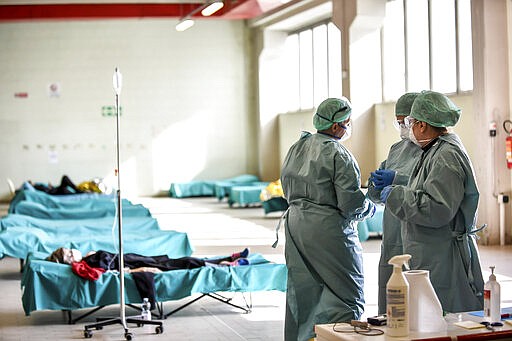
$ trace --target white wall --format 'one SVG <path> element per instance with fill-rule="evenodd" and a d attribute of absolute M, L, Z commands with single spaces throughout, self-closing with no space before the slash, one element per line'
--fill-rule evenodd
<path fill-rule="evenodd" d="M 217 179 L 254 171 L 246 168 L 252 156 L 246 137 L 248 133 L 247 72 L 244 56 L 244 25 L 242 21 L 201 20 L 190 30 L 179 33 L 174 30 L 175 20 L 130 20 L 105 21 L 19 22 L 0 24 L 0 157 L 2 161 L 0 180 L 9 177 L 18 185 L 25 180 L 60 182 L 61 175 L 66 174 L 77 183 L 96 176 L 105 177 L 116 183 L 112 177 L 115 166 L 115 117 L 102 117 L 101 106 L 113 105 L 112 73 L 117 65 L 120 69 L 124 79 L 121 97 L 121 176 L 123 192 L 128 195 L 149 195 L 168 190 L 171 182 L 195 179 Z M 61 85 L 60 97 L 49 97 L 48 85 L 56 82 Z M 0 187 L 0 198 L 8 193 L 6 185 Z M 15 93 L 28 92 L 28 98 L 16 98 Z"/>

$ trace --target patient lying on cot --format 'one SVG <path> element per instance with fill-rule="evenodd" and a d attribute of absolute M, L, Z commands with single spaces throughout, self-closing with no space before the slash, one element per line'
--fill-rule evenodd
<path fill-rule="evenodd" d="M 209 258 L 184 257 L 173 259 L 165 255 L 155 256 L 145 256 L 133 253 L 128 253 L 124 254 L 124 264 L 127 273 L 142 272 L 151 272 L 155 273 L 165 271 L 184 269 L 193 269 L 205 266 L 236 266 L 249 265 L 248 257 L 250 249 L 246 248 L 243 251 L 234 253 L 230 256 Z M 88 252 L 84 258 L 79 250 L 66 248 L 61 247 L 53 252 L 46 260 L 72 265 L 73 272 L 78 275 L 85 278 L 94 280 L 98 278 L 103 272 L 111 270 L 119 270 L 119 266 L 118 255 L 110 252 L 101 250 Z"/>
<path fill-rule="evenodd" d="M 172 259 L 165 255 L 157 256 L 145 256 L 133 253 L 126 253 L 123 257 L 125 267 L 132 276 L 141 299 L 148 298 L 153 310 L 156 306 L 154 274 L 158 272 L 182 269 L 193 269 L 203 267 L 220 267 L 250 265 L 247 258 L 250 250 L 246 247 L 243 251 L 234 253 L 230 256 L 224 257 L 207 258 L 185 257 Z M 113 253 L 101 250 L 97 251 L 90 251 L 84 258 L 79 250 L 66 248 L 61 247 L 53 252 L 46 260 L 59 263 L 70 264 L 74 273 L 83 278 L 90 280 L 97 280 L 105 271 L 114 270 L 119 270 L 118 255 Z"/>

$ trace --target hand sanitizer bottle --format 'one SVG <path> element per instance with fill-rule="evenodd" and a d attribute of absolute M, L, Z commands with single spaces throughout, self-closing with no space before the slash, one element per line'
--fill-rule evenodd
<path fill-rule="evenodd" d="M 387 311 L 387 334 L 394 337 L 407 336 L 409 332 L 409 285 L 402 271 L 402 266 L 406 266 L 408 269 L 408 262 L 411 256 L 407 254 L 392 257 L 388 262 L 389 264 L 393 265 L 393 272 L 387 283 L 386 289 Z"/>
<path fill-rule="evenodd" d="M 484 320 L 488 322 L 501 322 L 500 295 L 500 286 L 496 279 L 494 272 L 495 266 L 490 266 L 491 271 L 491 275 L 489 276 L 489 280 L 485 283 L 484 288 Z"/>

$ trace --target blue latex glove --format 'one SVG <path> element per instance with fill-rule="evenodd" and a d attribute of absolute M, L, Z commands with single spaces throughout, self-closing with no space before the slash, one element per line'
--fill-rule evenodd
<path fill-rule="evenodd" d="M 380 199 L 384 204 L 387 200 L 389 195 L 393 188 L 392 186 L 387 186 L 383 188 L 380 194 Z"/>
<path fill-rule="evenodd" d="M 371 173 L 371 181 L 373 182 L 374 186 L 377 190 L 382 190 L 383 188 L 392 184 L 396 173 L 395 171 L 387 169 L 379 169 Z"/>

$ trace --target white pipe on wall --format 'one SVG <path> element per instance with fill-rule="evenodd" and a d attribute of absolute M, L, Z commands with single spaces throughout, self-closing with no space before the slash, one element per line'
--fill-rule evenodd
<path fill-rule="evenodd" d="M 505 245 L 505 202 L 509 201 L 508 200 L 508 197 L 503 195 L 503 193 L 498 194 L 499 212 L 499 221 L 500 241 L 500 245 Z"/>

